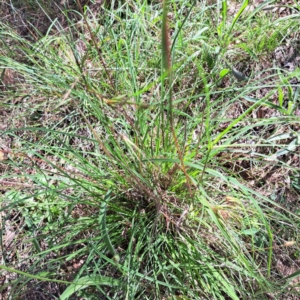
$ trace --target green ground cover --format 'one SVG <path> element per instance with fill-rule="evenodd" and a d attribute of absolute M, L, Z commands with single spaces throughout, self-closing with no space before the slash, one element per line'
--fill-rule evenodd
<path fill-rule="evenodd" d="M 0 23 L 0 119 L 1 259 L 0 270 L 3 281 L 0 290 L 5 299 L 299 299 L 300 254 L 299 250 L 300 138 L 299 80 L 300 74 L 299 4 L 295 1 L 187 1 L 181 0 L 159 1 L 63 1 L 59 4 L 30 0 L 21 2 L 1 3 L 3 17 Z"/>

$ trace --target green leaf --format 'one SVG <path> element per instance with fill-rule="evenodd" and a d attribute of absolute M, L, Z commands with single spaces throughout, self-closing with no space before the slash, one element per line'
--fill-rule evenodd
<path fill-rule="evenodd" d="M 221 69 L 219 76 L 220 74 L 220 78 L 222 78 L 226 76 L 230 71 L 229 69 L 223 69 L 222 71 Z"/>
<path fill-rule="evenodd" d="M 235 16 L 233 20 L 228 34 L 231 32 L 235 24 L 238 20 L 245 9 L 248 5 L 249 4 L 249 0 L 245 0 L 242 5 L 240 9 L 236 15 Z"/>
<path fill-rule="evenodd" d="M 247 235 L 255 235 L 258 231 L 259 233 L 259 229 L 255 228 L 249 228 L 251 229 L 242 230 L 242 234 Z"/>
<path fill-rule="evenodd" d="M 264 101 L 260 103 L 262 106 L 266 106 L 271 108 L 276 109 L 282 113 L 286 115 L 290 114 L 289 113 L 288 110 L 284 109 L 284 108 L 273 103 L 265 100 L 266 101 Z M 255 103 L 256 102 L 261 101 L 260 99 L 256 99 L 252 97 L 244 96 L 244 99 L 251 102 Z"/>
<path fill-rule="evenodd" d="M 298 270 L 296 271 L 290 275 L 282 279 L 286 280 L 289 279 L 290 279 L 290 280 L 295 278 L 299 276 L 300 276 L 300 270 Z"/>
<path fill-rule="evenodd" d="M 279 86 L 278 89 L 278 98 L 279 106 L 282 107 L 283 105 L 283 98 L 284 96 L 282 88 Z"/>
<path fill-rule="evenodd" d="M 73 283 L 68 287 L 66 289 L 62 294 L 60 297 L 60 300 L 64 300 L 67 299 L 76 292 L 91 286 L 102 285 L 108 286 L 111 287 L 116 287 L 120 286 L 120 282 L 118 280 L 103 276 L 95 275 L 91 276 L 86 276 L 81 278 L 77 281 Z"/>

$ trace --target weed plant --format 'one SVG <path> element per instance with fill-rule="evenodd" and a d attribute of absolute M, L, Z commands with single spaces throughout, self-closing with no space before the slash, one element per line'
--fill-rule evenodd
<path fill-rule="evenodd" d="M 264 299 L 270 296 L 293 295 L 298 289 L 289 284 L 299 276 L 299 269 L 283 276 L 278 270 L 276 262 L 280 254 L 294 262 L 299 260 L 299 210 L 291 199 L 299 198 L 299 89 L 291 79 L 299 77 L 299 67 L 290 73 L 273 64 L 265 68 L 263 63 L 277 47 L 299 27 L 299 4 L 291 15 L 281 18 L 263 9 L 277 1 L 266 1 L 253 9 L 248 1 L 189 1 L 177 0 L 158 2 L 129 0 L 102 4 L 99 14 L 77 1 L 77 9 L 59 6 L 59 13 L 63 18 L 53 18 L 55 8 L 51 7 L 51 17 L 47 12 L 47 4 L 39 3 L 51 24 L 46 34 L 40 34 L 37 26 L 30 29 L 34 33 L 29 40 L 6 23 L 0 23 L 1 53 L 0 60 L 2 89 L 0 109 L 6 125 L 0 136 L 5 147 L 1 153 L 2 194 L 1 198 L 2 258 L 0 269 L 8 279 L 1 287 L 2 293 L 13 299 L 27 299 L 30 295 L 50 299 Z M 9 225 L 14 230 L 13 241 L 8 242 Z M 251 69 L 237 70 L 243 64 Z M 13 73 L 12 82 L 4 78 Z"/>

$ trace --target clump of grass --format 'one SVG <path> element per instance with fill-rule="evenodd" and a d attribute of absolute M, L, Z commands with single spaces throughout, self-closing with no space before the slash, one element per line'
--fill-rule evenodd
<path fill-rule="evenodd" d="M 275 259 L 281 249 L 297 254 L 299 215 L 275 201 L 278 193 L 270 195 L 267 175 L 287 171 L 286 176 L 294 175 L 297 166 L 289 161 L 291 153 L 298 159 L 296 140 L 300 138 L 293 128 L 297 121 L 294 90 L 288 81 L 277 74 L 270 75 L 276 82 L 268 85 L 268 91 L 257 100 L 255 93 L 266 86 L 260 77 L 252 76 L 247 83 L 237 82 L 226 65 L 238 53 L 231 49 L 235 32 L 249 21 L 244 13 L 248 4 L 246 0 L 233 17 L 228 16 L 226 3 L 206 9 L 205 4 L 165 1 L 163 7 L 149 5 L 144 1 L 128 1 L 111 8 L 104 7 L 99 23 L 94 22 L 89 11 L 83 9 L 78 1 L 85 30 L 74 33 L 75 24 L 69 19 L 70 33 L 58 30 L 56 35 L 46 35 L 34 44 L 6 31 L 1 31 L 1 39 L 8 44 L 14 41 L 21 45 L 22 60 L 12 57 L 11 45 L 0 59 L 2 69 L 11 68 L 25 79 L 16 92 L 27 105 L 13 103 L 14 94 L 9 89 L 2 91 L 2 97 L 25 120 L 7 128 L 0 137 L 12 140 L 2 177 L 11 184 L 4 191 L 2 211 L 8 212 L 6 219 L 18 218 L 18 230 L 13 244 L 2 244 L 3 261 L 1 269 L 21 275 L 2 288 L 12 297 L 22 297 L 28 292 L 42 293 L 63 299 L 90 295 L 96 299 L 104 295 L 109 299 L 241 299 L 282 292 L 298 272 L 285 279 L 278 275 Z M 271 118 L 252 118 L 253 114 L 267 108 L 276 115 Z M 279 85 L 282 89 L 279 103 L 274 103 L 273 95 L 277 95 Z M 288 88 L 288 108 L 284 100 L 283 88 Z M 8 252 L 12 248 L 19 260 L 11 260 Z M 212 19 L 213 11 L 220 15 L 223 21 Z M 283 127 L 289 134 L 283 137 L 278 129 Z M 11 112 L 10 108 L 4 107 L 4 112 Z M 48 281 L 49 287 L 40 284 Z M 286 241 L 292 242 L 288 249 Z M 26 265 L 22 271 L 19 264 Z"/>

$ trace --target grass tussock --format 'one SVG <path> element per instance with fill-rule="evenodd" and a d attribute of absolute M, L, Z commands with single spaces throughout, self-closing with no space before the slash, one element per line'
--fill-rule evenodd
<path fill-rule="evenodd" d="M 203 299 L 297 299 L 299 290 L 299 195 L 300 191 L 299 172 L 299 72 L 300 52 L 298 32 L 299 5 L 294 1 L 284 1 L 277 11 L 276 1 L 253 4 L 248 1 L 95 1 L 77 1 L 52 5 L 39 1 L 13 4 L 1 3 L 6 18 L 0 24 L 0 102 L 1 242 L 2 299 Z M 15 18 L 9 17 L 8 11 L 13 11 Z M 44 12 L 37 19 L 36 11 Z"/>

